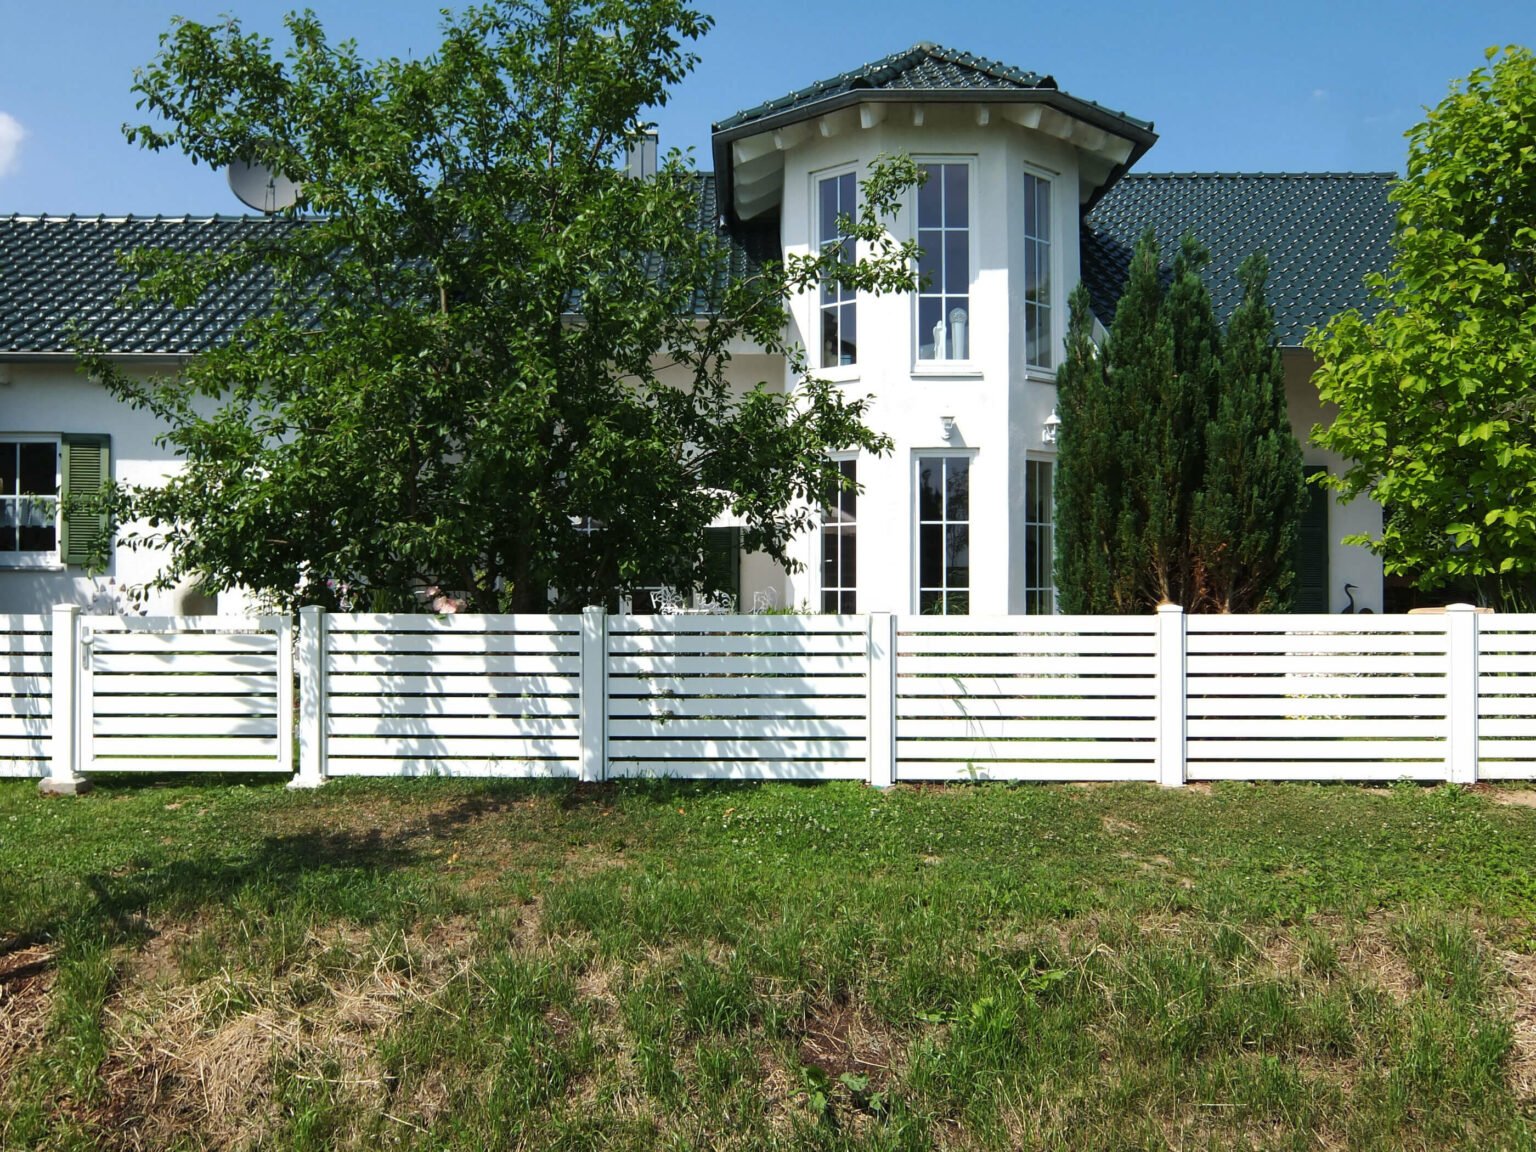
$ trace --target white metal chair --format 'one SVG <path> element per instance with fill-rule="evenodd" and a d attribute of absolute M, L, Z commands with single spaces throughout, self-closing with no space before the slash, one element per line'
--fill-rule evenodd
<path fill-rule="evenodd" d="M 686 606 L 685 598 L 671 587 L 663 585 L 651 590 L 651 600 L 656 613 L 664 615 L 675 615 L 683 611 Z"/>
<path fill-rule="evenodd" d="M 707 594 L 701 598 L 701 606 L 707 614 L 722 615 L 733 614 L 736 609 L 735 597 L 731 594 L 726 592 L 716 592 Z"/>

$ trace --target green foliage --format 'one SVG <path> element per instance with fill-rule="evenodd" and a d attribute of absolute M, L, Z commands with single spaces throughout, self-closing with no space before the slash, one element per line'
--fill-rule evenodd
<path fill-rule="evenodd" d="M 1347 312 L 1308 339 L 1320 362 L 1317 381 L 1323 402 L 1339 406 L 1332 424 L 1314 430 L 1313 439 L 1353 462 L 1333 483 L 1347 498 L 1369 495 L 1387 511 L 1381 537 L 1352 537 L 1382 555 L 1386 572 L 1411 576 L 1421 589 L 1472 581 L 1485 601 L 1498 605 L 1526 604 L 1536 571 L 1536 201 L 1536 59 L 1528 49 L 1489 50 L 1487 67 L 1477 69 L 1409 132 L 1407 175 L 1389 194 L 1399 213 L 1392 268 L 1368 282 L 1384 307 L 1372 321 Z"/>
<path fill-rule="evenodd" d="M 851 266 L 822 253 L 740 275 L 725 239 L 699 220 L 700 176 L 674 151 L 653 181 L 629 179 L 617 161 L 697 58 L 686 50 L 712 23 L 680 0 L 500 0 L 445 17 L 442 46 L 421 60 L 364 62 L 352 43 L 331 44 L 312 12 L 288 16 L 285 56 L 231 18 L 215 26 L 178 19 L 134 87 L 153 123 L 125 128 L 129 140 L 215 166 L 254 159 L 303 183 L 300 204 L 230 252 L 189 257 L 145 250 L 132 255 L 145 295 L 187 302 L 232 284 L 271 292 L 270 311 L 174 377 L 138 384 L 98 355 L 88 365 L 120 395 L 162 417 L 185 468 L 164 486 L 119 492 L 117 516 L 140 521 L 127 542 L 174 549 L 164 584 L 192 577 L 211 590 L 240 585 L 289 601 L 409 602 L 414 590 L 436 585 L 466 596 L 471 610 L 541 610 L 599 602 L 640 582 L 704 584 L 703 530 L 727 510 L 743 523 L 743 546 L 792 564 L 785 548 L 838 476 L 829 449 L 889 447 L 862 423 L 866 403 L 809 377 L 790 395 L 764 384 L 745 391 L 731 382 L 732 350 L 746 345 L 786 355 L 792 376 L 804 372 L 799 349 L 784 347 L 786 300 L 829 277 L 871 292 L 912 288 L 912 253 L 883 227 L 917 170 L 905 159 L 871 166 L 850 231 L 872 258 Z"/>
<path fill-rule="evenodd" d="M 1223 340 L 1201 272 L 1209 256 L 1191 237 L 1184 238 L 1166 293 L 1161 285 L 1159 245 L 1149 231 L 1133 252 L 1124 292 L 1102 351 L 1092 341 L 1093 318 L 1086 288 L 1079 287 L 1071 301 L 1066 353 L 1058 377 L 1062 431 L 1057 480 L 1057 584 L 1064 612 L 1125 614 L 1145 611 L 1162 602 L 1181 603 L 1187 610 L 1233 612 L 1283 610 L 1290 603 L 1292 549 L 1301 514 L 1302 478 L 1300 449 L 1289 429 L 1280 359 L 1272 340 L 1273 316 L 1263 297 L 1267 264 L 1257 256 L 1242 265 L 1243 299 Z"/>

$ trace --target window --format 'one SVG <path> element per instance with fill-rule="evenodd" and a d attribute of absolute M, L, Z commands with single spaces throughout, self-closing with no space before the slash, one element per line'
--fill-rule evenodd
<path fill-rule="evenodd" d="M 918 191 L 918 244 L 922 250 L 919 262 L 920 284 L 918 299 L 918 355 L 921 360 L 964 360 L 969 358 L 970 270 L 969 186 L 970 166 L 966 162 L 920 164 L 927 178 Z"/>
<path fill-rule="evenodd" d="M 58 441 L 52 438 L 30 438 L 0 439 L 0 564 L 15 566 L 30 563 L 57 563 L 60 478 Z"/>
<path fill-rule="evenodd" d="M 1025 491 L 1024 558 L 1024 611 L 1028 614 L 1052 614 L 1056 610 L 1053 565 L 1054 560 L 1053 539 L 1053 461 L 1029 458 L 1026 462 Z"/>
<path fill-rule="evenodd" d="M 820 311 L 821 366 L 825 368 L 857 364 L 856 292 L 827 279 L 821 286 Z M 856 258 L 854 239 L 844 232 L 840 219 L 852 220 L 855 212 L 856 183 L 852 172 L 818 180 L 819 223 L 818 238 L 821 250 L 837 245 L 839 263 L 852 264 Z"/>
<path fill-rule="evenodd" d="M 1054 366 L 1052 333 L 1050 232 L 1051 226 L 1051 181 L 1030 173 L 1024 173 L 1024 257 L 1025 297 L 1024 310 L 1026 363 L 1031 366 L 1049 369 Z"/>
<path fill-rule="evenodd" d="M 856 574 L 856 509 L 857 493 L 854 486 L 857 477 L 856 460 L 848 459 L 839 462 L 839 470 L 847 487 L 829 493 L 824 505 L 821 547 L 822 595 L 821 610 L 825 613 L 856 613 Z"/>
<path fill-rule="evenodd" d="M 918 462 L 918 555 L 919 611 L 924 614 L 964 614 L 969 612 L 969 456 L 921 457 Z"/>

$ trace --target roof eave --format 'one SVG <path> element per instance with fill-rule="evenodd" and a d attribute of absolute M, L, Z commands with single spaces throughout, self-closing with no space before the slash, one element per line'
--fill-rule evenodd
<path fill-rule="evenodd" d="M 955 89 L 880 89 L 852 88 L 712 133 L 712 155 L 717 182 L 717 203 L 730 224 L 740 224 L 734 205 L 734 174 L 730 146 L 733 142 L 864 103 L 1044 104 L 1131 143 L 1131 153 L 1090 200 L 1088 208 L 1154 145 L 1158 138 L 1150 122 L 1144 125 L 1056 89 Z"/>

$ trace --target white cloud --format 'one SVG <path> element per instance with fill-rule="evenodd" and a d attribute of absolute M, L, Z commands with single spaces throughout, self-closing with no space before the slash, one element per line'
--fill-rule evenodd
<path fill-rule="evenodd" d="M 0 177 L 4 177 L 14 168 L 21 144 L 27 134 L 20 122 L 7 113 L 0 111 Z"/>

